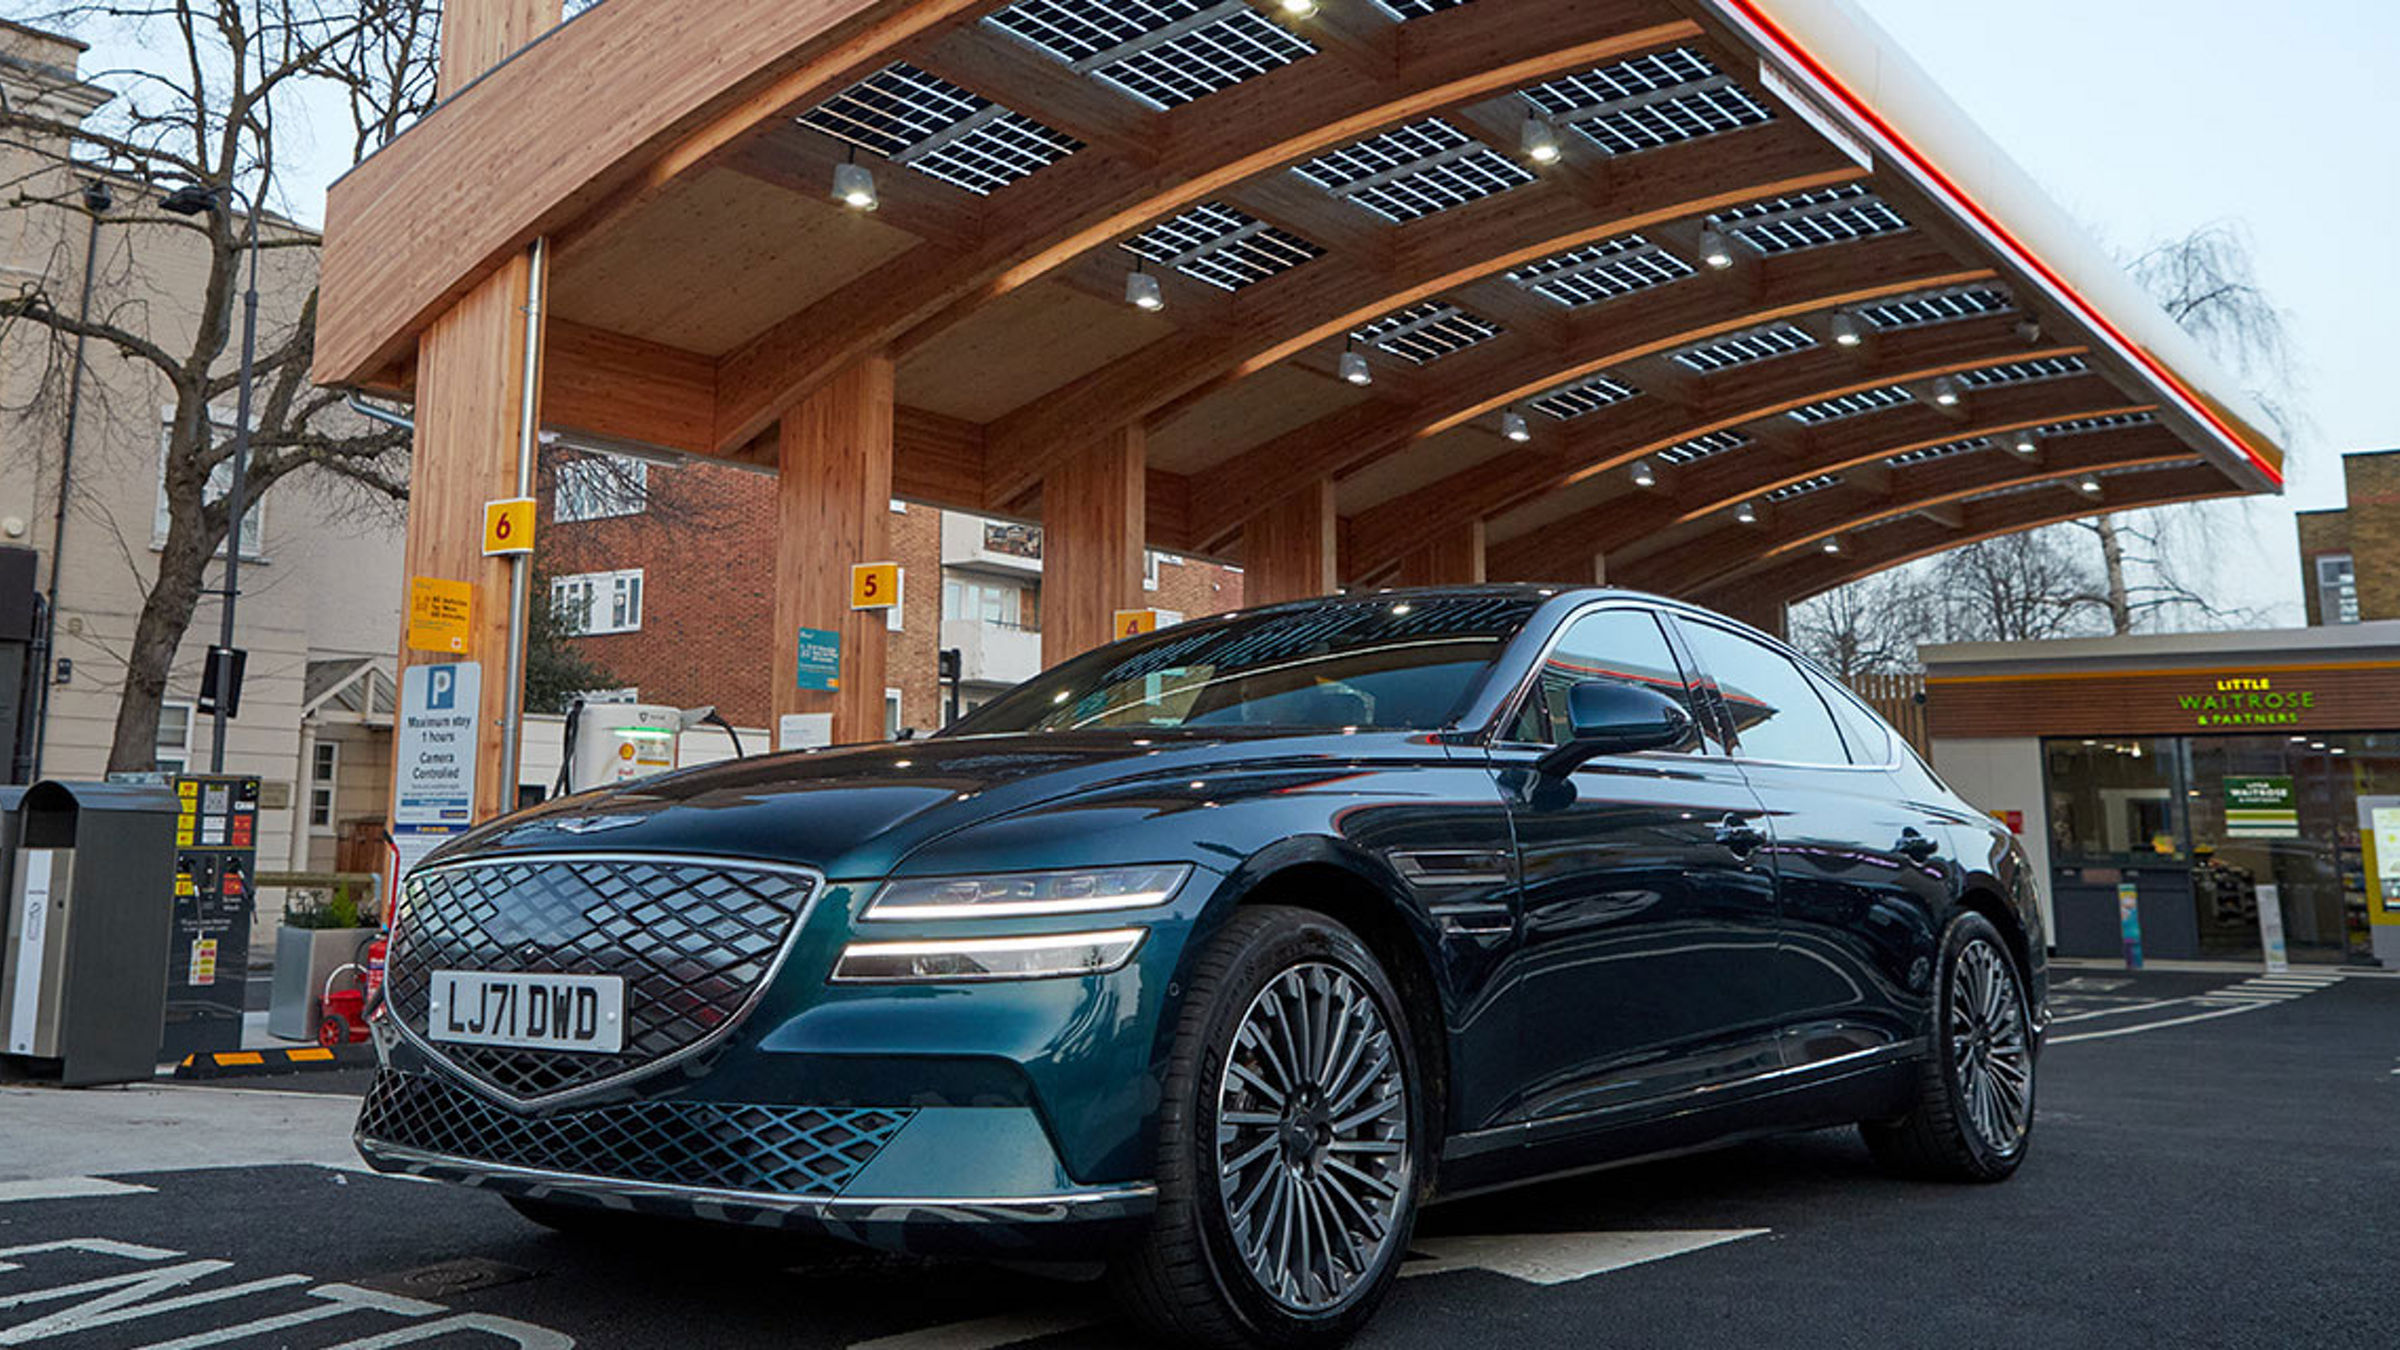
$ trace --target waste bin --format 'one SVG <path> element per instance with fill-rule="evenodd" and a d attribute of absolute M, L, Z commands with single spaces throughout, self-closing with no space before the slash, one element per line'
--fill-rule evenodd
<path fill-rule="evenodd" d="M 0 953 L 0 1053 L 14 1072 L 74 1086 L 149 1080 L 157 1062 L 164 1018 L 166 969 L 173 898 L 176 795 L 159 786 L 44 781 L 24 790 L 13 811 L 14 847 L 8 873 L 8 924 L 5 951 Z"/>

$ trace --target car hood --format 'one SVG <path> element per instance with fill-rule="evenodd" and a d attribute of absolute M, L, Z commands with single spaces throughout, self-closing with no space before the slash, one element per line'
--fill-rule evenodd
<path fill-rule="evenodd" d="M 950 831 L 1036 805 L 1127 781 L 1290 759 L 1352 758 L 1409 740 L 1423 753 L 1428 736 L 1299 734 L 1269 731 L 1074 732 L 934 738 L 756 757 L 661 775 L 621 787 L 576 794 L 482 826 L 433 855 L 437 861 L 470 853 L 661 852 L 782 861 L 818 867 L 835 877 L 868 877 L 890 872 L 911 850 Z"/>

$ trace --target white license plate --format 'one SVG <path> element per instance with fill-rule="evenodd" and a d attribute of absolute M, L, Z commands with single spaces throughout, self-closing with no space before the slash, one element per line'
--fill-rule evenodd
<path fill-rule="evenodd" d="M 624 1041 L 624 980 L 617 976 L 527 974 L 468 971 L 435 971 L 432 978 L 428 1033 L 433 1041 L 595 1053 L 619 1053 Z"/>

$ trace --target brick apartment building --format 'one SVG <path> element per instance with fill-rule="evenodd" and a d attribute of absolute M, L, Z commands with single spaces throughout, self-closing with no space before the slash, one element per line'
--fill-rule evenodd
<path fill-rule="evenodd" d="M 549 468 L 542 500 L 541 561 L 553 598 L 582 632 L 574 641 L 642 701 L 688 707 L 711 703 L 738 726 L 773 725 L 772 656 L 781 638 L 773 630 L 775 479 L 739 468 L 713 464 L 659 465 L 561 455 Z M 887 730 L 939 728 L 947 720 L 938 653 L 952 647 L 962 654 L 961 704 L 968 709 L 1040 671 L 1041 529 L 894 501 L 889 547 L 904 571 L 903 603 L 889 613 Z M 1241 606 L 1242 574 L 1236 568 L 1153 551 L 1146 562 L 1147 602 L 1173 619 L 1220 613 Z"/>
<path fill-rule="evenodd" d="M 2307 622 L 2313 626 L 2400 618 L 2400 449 L 2352 452 L 2343 458 L 2347 506 L 2340 508 L 2298 512 L 2296 516 Z"/>

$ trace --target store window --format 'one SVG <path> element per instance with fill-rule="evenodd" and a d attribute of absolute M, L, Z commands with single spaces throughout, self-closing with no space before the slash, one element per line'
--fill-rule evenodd
<path fill-rule="evenodd" d="M 2050 796 L 2050 824 L 2054 856 L 2063 861 L 2124 862 L 2181 858 L 2184 847 L 2184 794 L 2177 763 L 2177 741 L 2172 738 L 2111 738 L 2048 742 L 2045 752 Z"/>
<path fill-rule="evenodd" d="M 2361 620 L 2353 555 L 2345 553 L 2322 555 L 2314 560 L 2319 599 L 2319 617 L 2323 624 L 2355 624 Z"/>
<path fill-rule="evenodd" d="M 332 741 L 318 741 L 313 744 L 308 803 L 308 824 L 313 834 L 330 834 L 334 832 L 335 795 L 339 769 L 340 743 Z"/>
<path fill-rule="evenodd" d="M 639 631 L 642 626 L 644 573 L 640 568 L 617 571 L 566 575 L 552 579 L 551 603 L 561 625 L 574 635 L 586 636 Z"/>
<path fill-rule="evenodd" d="M 560 463 L 555 472 L 554 515 L 558 522 L 576 522 L 641 514 L 646 510 L 648 463 L 605 455 Z"/>
<path fill-rule="evenodd" d="M 154 753 L 154 770 L 161 773 L 180 774 L 186 772 L 192 752 L 192 732 L 194 708 L 189 702 L 169 702 L 161 703 Z"/>

